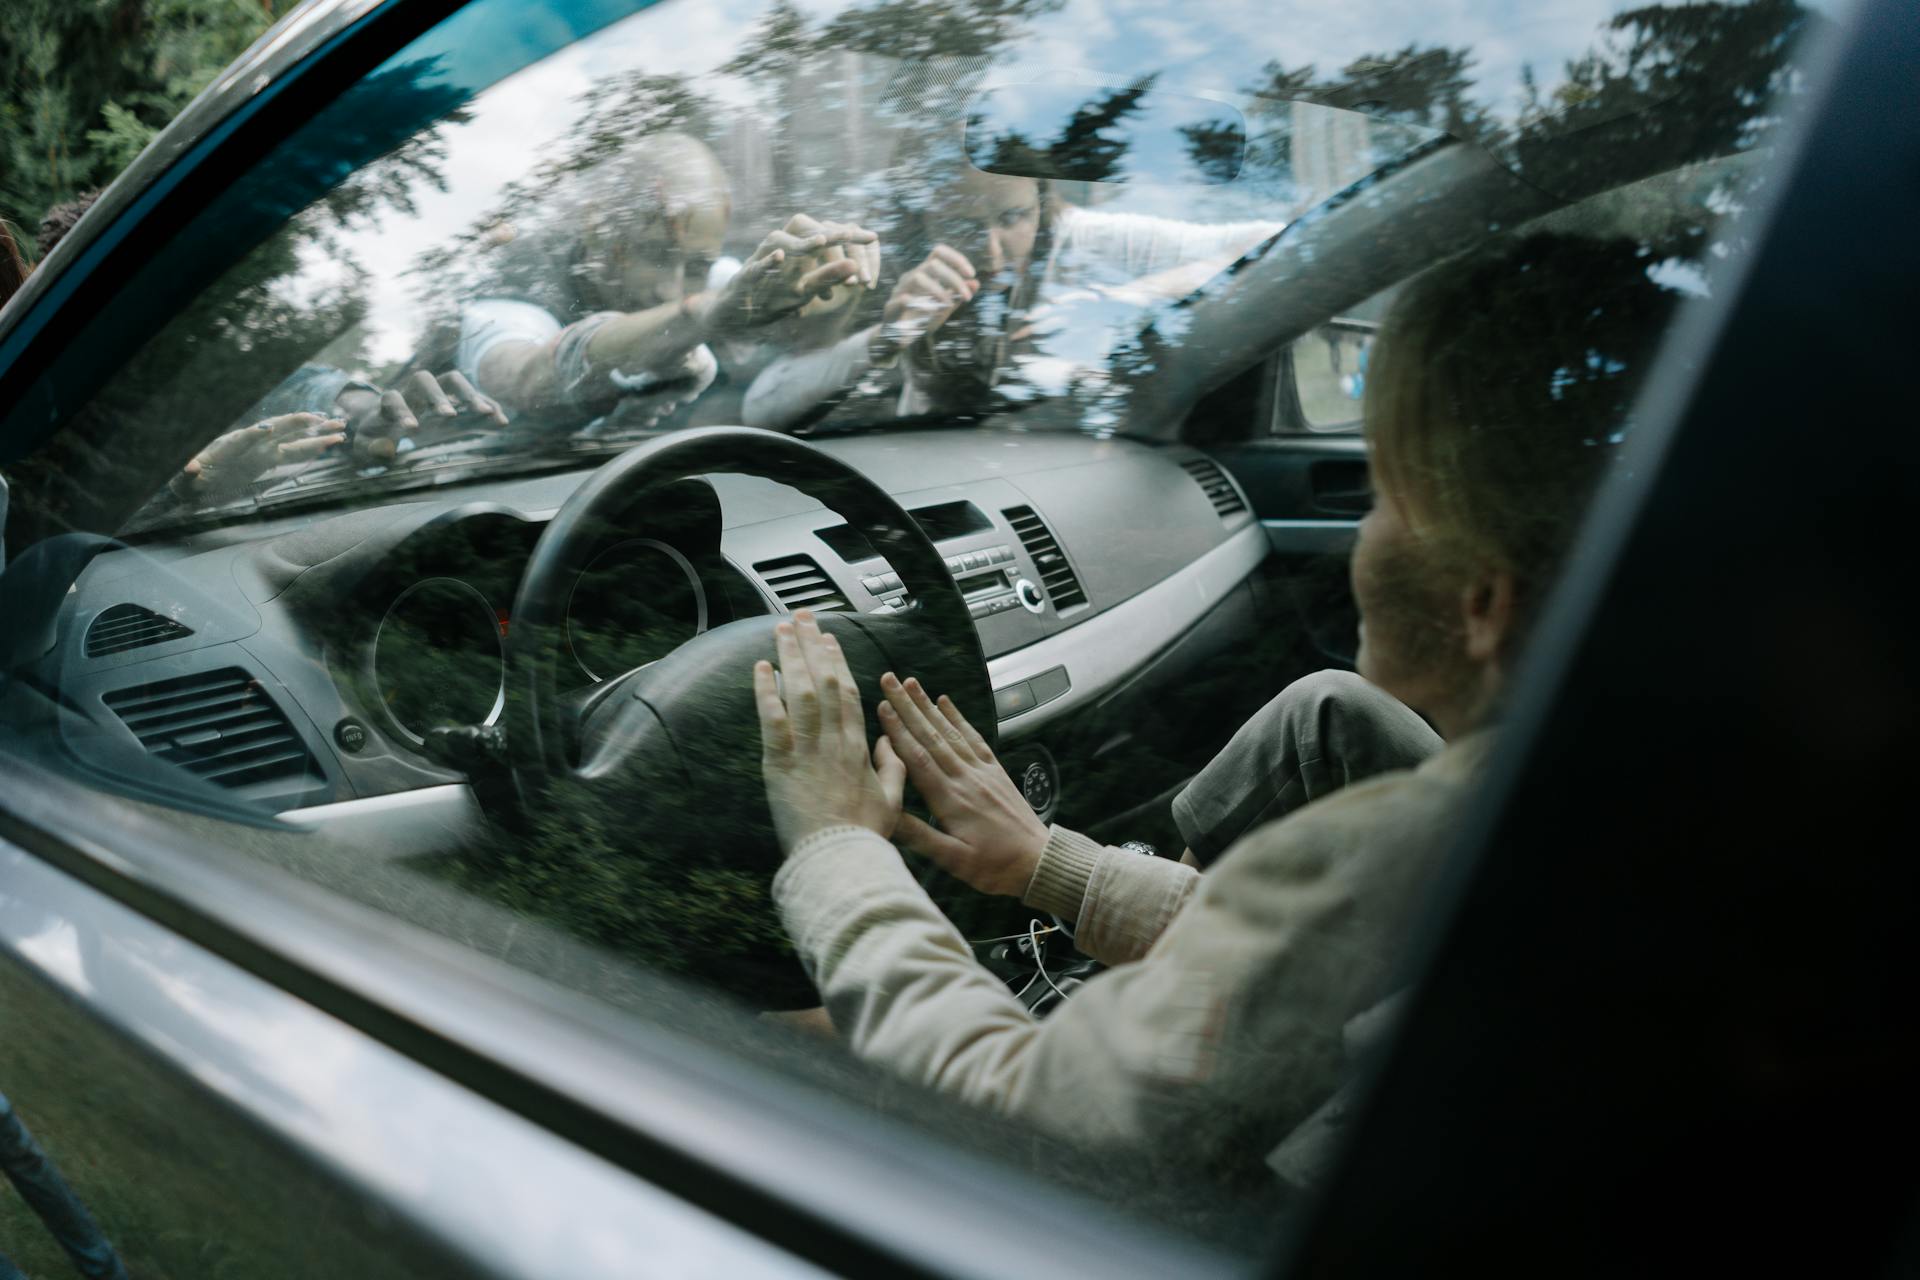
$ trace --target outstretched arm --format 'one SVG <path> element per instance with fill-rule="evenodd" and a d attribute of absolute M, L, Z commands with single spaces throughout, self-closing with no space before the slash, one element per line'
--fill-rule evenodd
<path fill-rule="evenodd" d="M 1075 922 L 1075 945 L 1083 952 L 1111 965 L 1142 957 L 1185 904 L 1197 884 L 1197 868 L 1104 845 L 1066 828 L 1042 824 L 983 738 L 947 696 L 932 701 L 916 679 L 901 682 L 890 673 L 881 681 L 887 700 L 880 709 L 880 721 L 917 792 L 927 801 L 940 829 L 904 814 L 894 836 L 981 892 L 1021 897 L 1028 905 Z"/>
<path fill-rule="evenodd" d="M 863 228 L 795 216 L 784 228 L 768 233 L 741 269 L 725 285 L 643 310 L 593 315 L 541 342 L 519 340 L 495 344 L 478 363 L 479 382 L 516 410 L 558 404 L 581 385 L 604 386 L 607 373 L 666 372 L 683 362 L 694 349 L 715 339 L 740 334 L 815 307 L 842 305 L 849 291 L 870 287 L 878 277 L 878 236 Z M 579 356 L 571 362 L 565 355 L 570 344 L 579 344 Z"/>
<path fill-rule="evenodd" d="M 1299 828 L 1298 848 L 1240 860 L 1241 882 L 1198 896 L 1146 958 L 1099 975 L 1041 1023 L 980 965 L 880 833 L 896 819 L 900 764 L 885 742 L 869 757 L 845 659 L 805 612 L 780 631 L 779 679 L 770 663 L 755 666 L 767 792 L 785 857 L 773 894 L 795 946 L 853 1052 L 912 1079 L 1092 1145 L 1153 1148 L 1166 1157 L 1257 1162 L 1288 1128 L 1331 1093 L 1342 1076 L 1342 1025 L 1384 995 L 1388 970 L 1373 957 L 1377 914 L 1346 877 L 1353 860 L 1326 859 L 1311 827 Z"/>
<path fill-rule="evenodd" d="M 906 347 L 938 330 L 955 311 L 973 300 L 980 286 L 969 259 L 948 246 L 939 245 L 918 265 L 901 277 L 887 300 L 880 321 L 832 345 L 782 356 L 762 371 L 746 395 L 742 410 L 746 425 L 775 429 L 790 428 L 833 404 L 872 369 L 891 366 Z"/>

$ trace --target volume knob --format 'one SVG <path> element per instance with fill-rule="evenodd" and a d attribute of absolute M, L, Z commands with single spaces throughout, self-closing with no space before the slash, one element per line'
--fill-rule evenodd
<path fill-rule="evenodd" d="M 1015 584 L 1015 590 L 1018 600 L 1025 609 L 1034 614 L 1043 613 L 1045 606 L 1045 598 L 1039 586 L 1030 580 L 1022 578 Z"/>

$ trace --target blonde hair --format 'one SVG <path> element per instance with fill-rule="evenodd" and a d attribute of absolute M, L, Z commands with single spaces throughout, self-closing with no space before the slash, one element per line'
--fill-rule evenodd
<path fill-rule="evenodd" d="M 1632 241 L 1539 234 L 1445 262 L 1417 278 L 1395 302 L 1382 326 L 1372 358 L 1364 413 L 1374 469 L 1444 566 L 1498 568 L 1514 575 L 1524 610 L 1543 596 L 1581 523 L 1590 495 L 1619 452 L 1639 386 L 1673 308 L 1673 295 L 1647 278 L 1648 259 Z"/>

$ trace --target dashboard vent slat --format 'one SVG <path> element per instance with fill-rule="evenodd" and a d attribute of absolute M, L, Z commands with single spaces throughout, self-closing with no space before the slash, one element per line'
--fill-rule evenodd
<path fill-rule="evenodd" d="M 192 728 L 205 721 L 223 719 L 231 715 L 235 709 L 243 709 L 249 704 L 245 690 L 225 690 L 209 694 L 158 698 L 149 703 L 142 703 L 118 714 L 137 733 L 149 722 L 162 722 L 176 730 Z"/>
<path fill-rule="evenodd" d="M 1058 613 L 1087 604 L 1087 596 L 1063 550 L 1040 516 L 1030 506 L 1005 509 L 1003 513 L 1031 559 L 1041 579 L 1041 584 Z"/>
<path fill-rule="evenodd" d="M 755 571 L 789 611 L 805 608 L 817 611 L 847 611 L 852 607 L 832 580 L 811 557 L 803 553 L 755 564 Z"/>
<path fill-rule="evenodd" d="M 227 789 L 290 780 L 322 781 L 318 765 L 284 712 L 249 674 L 238 667 L 158 681 L 107 693 L 103 700 L 149 753 Z"/>
<path fill-rule="evenodd" d="M 1216 463 L 1209 458 L 1197 457 L 1179 464 L 1199 485 L 1222 520 L 1247 509 L 1233 483 Z"/>
<path fill-rule="evenodd" d="M 89 658 L 101 657 L 141 647 L 169 642 L 194 634 L 190 627 L 136 604 L 124 603 L 107 608 L 94 618 L 87 631 L 84 646 L 85 655 Z"/>

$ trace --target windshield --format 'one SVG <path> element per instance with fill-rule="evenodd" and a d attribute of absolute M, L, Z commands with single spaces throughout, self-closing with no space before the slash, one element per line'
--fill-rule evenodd
<path fill-rule="evenodd" d="M 1194 314 L 1234 303 L 1236 276 L 1268 259 L 1320 211 L 1433 148 L 1466 147 L 1534 181 L 1567 184 L 1558 140 L 1665 109 L 1635 136 L 1679 161 L 1750 148 L 1768 124 L 1737 100 L 1778 87 L 1780 37 L 1805 11 L 1759 4 L 1710 30 L 1673 9 L 1614 14 L 1607 2 L 1565 4 L 1516 24 L 1501 8 L 1398 24 L 1388 42 L 1363 10 L 1291 14 L 1222 0 L 1181 10 L 1050 0 L 959 7 L 916 0 L 802 6 L 740 2 L 649 7 L 465 95 L 440 56 L 397 60 L 355 89 L 358 109 L 405 121 L 400 139 L 294 215 L 165 330 L 121 380 L 150 417 L 161 416 L 178 468 L 126 528 L 136 531 L 301 500 L 316 503 L 476 474 L 570 465 L 654 434 L 719 423 L 810 433 L 988 422 L 1013 429 L 1156 434 L 1179 423 L 1128 412 L 1139 387 L 1190 360 Z M 1710 44 L 1720 59 L 1710 83 L 1725 120 L 1684 101 Z M 1232 329 L 1276 341 L 1271 308 L 1241 307 Z M 1603 156 L 1573 186 L 1612 184 Z"/>

